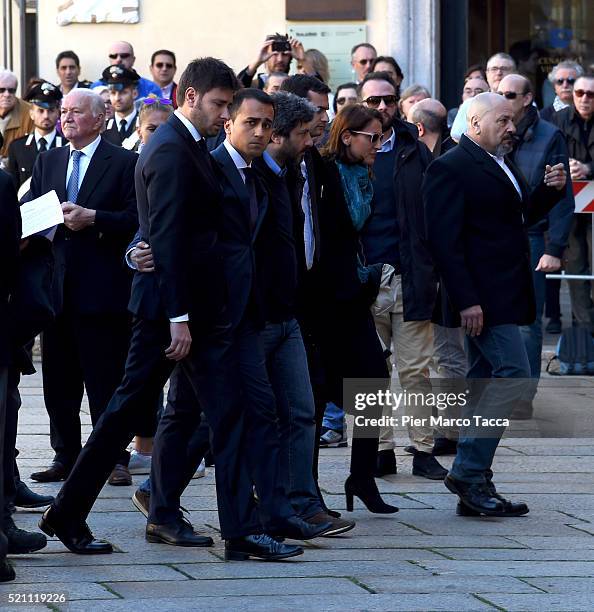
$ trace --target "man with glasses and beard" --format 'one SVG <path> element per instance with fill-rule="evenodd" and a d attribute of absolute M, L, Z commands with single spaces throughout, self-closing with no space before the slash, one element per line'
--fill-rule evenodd
<path fill-rule="evenodd" d="M 548 212 L 565 195 L 566 173 L 562 163 L 546 166 L 543 180 L 536 189 L 530 190 L 521 173 L 505 155 L 513 150 L 513 110 L 508 100 L 494 93 L 483 93 L 475 97 L 470 105 L 468 134 L 461 137 L 459 145 L 433 162 L 426 173 L 422 188 L 425 216 L 426 243 L 441 277 L 440 292 L 448 296 L 442 301 L 444 324 L 455 327 L 460 324 L 467 333 L 469 360 L 468 378 L 470 394 L 462 416 L 471 419 L 472 426 L 461 429 L 456 458 L 445 482 L 448 489 L 459 496 L 458 513 L 462 515 L 519 516 L 529 512 L 527 504 L 508 501 L 498 493 L 492 481 L 491 465 L 499 442 L 516 401 L 524 396 L 530 368 L 519 325 L 532 324 L 536 312 L 526 228 Z M 489 427 L 477 427 L 473 416 L 493 419 Z"/>

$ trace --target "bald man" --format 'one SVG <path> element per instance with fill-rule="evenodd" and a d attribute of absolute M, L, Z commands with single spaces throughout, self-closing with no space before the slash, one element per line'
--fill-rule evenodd
<path fill-rule="evenodd" d="M 536 394 L 541 371 L 542 333 L 542 319 L 546 290 L 546 273 L 558 271 L 561 267 L 561 259 L 568 242 L 575 206 L 571 181 L 567 180 L 565 195 L 551 210 L 549 214 L 528 229 L 530 245 L 532 271 L 536 302 L 536 317 L 533 323 L 522 327 L 521 331 L 529 359 L 532 381 L 526 398 L 521 401 L 512 414 L 512 418 L 532 419 L 533 409 L 532 402 Z M 498 93 L 504 97 L 512 108 L 514 124 L 516 128 L 515 145 L 511 158 L 523 174 L 531 191 L 537 189 L 543 180 L 546 166 L 562 162 L 569 176 L 569 161 L 567 145 L 562 132 L 550 123 L 541 119 L 533 102 L 533 92 L 531 82 L 522 75 L 512 74 L 503 78 L 498 85 Z M 545 231 L 549 234 L 545 245 Z"/>
<path fill-rule="evenodd" d="M 417 126 L 419 134 L 419 140 L 425 144 L 433 154 L 435 158 L 455 145 L 449 137 L 443 138 L 443 133 L 446 126 L 446 121 L 447 111 L 443 104 L 437 100 L 432 98 L 426 98 L 415 103 L 409 110 L 407 117 L 407 121 Z"/>
<path fill-rule="evenodd" d="M 513 109 L 509 101 L 495 93 L 481 93 L 472 100 L 468 113 L 469 126 L 467 135 L 461 137 L 459 145 L 433 162 L 426 172 L 422 187 L 425 212 L 426 240 L 439 274 L 443 324 L 453 327 L 461 325 L 467 335 L 469 366 L 467 377 L 471 394 L 461 402 L 462 414 L 472 424 L 461 429 L 456 458 L 445 482 L 447 488 L 459 496 L 458 513 L 462 515 L 516 516 L 528 513 L 527 504 L 509 502 L 498 493 L 492 481 L 491 465 L 499 442 L 516 401 L 523 396 L 526 381 L 530 376 L 530 368 L 519 326 L 531 324 L 535 320 L 536 310 L 526 229 L 548 212 L 564 195 L 566 172 L 563 165 L 546 166 L 543 181 L 531 191 L 520 172 L 506 156 L 512 151 L 514 134 Z M 481 418 L 490 420 L 487 428 Z"/>
<path fill-rule="evenodd" d="M 108 52 L 109 64 L 114 65 L 118 64 L 129 69 L 133 67 L 136 59 L 133 47 L 128 41 L 116 41 L 110 45 Z M 162 97 L 161 89 L 151 80 L 141 77 L 137 86 L 137 95 L 136 100 L 142 99 L 146 97 L 150 94 L 155 94 L 158 98 Z M 91 88 L 103 85 L 104 87 L 108 84 L 103 80 L 100 79 L 91 84 Z"/>

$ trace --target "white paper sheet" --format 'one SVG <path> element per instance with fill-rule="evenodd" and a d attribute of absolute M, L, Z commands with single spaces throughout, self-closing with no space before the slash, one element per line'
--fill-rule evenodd
<path fill-rule="evenodd" d="M 61 205 L 55 190 L 53 190 L 35 199 L 20 206 L 22 222 L 22 238 L 26 238 L 32 235 L 54 227 L 64 222 L 64 218 Z"/>

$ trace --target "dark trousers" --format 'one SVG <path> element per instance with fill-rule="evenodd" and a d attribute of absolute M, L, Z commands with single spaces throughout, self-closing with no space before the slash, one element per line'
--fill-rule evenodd
<path fill-rule="evenodd" d="M 4 453 L 5 423 L 8 386 L 9 371 L 8 367 L 0 365 L 0 456 L 5 464 L 6 460 Z M 0 520 L 0 564 L 5 561 L 7 550 L 7 540 L 3 531 L 3 520 Z M 0 509 L 3 509 L 5 504 L 4 495 L 4 470 L 0 468 Z"/>
<path fill-rule="evenodd" d="M 545 303 L 545 315 L 547 318 L 556 320 L 561 318 L 560 294 L 561 284 L 561 279 L 547 279 L 545 285 L 546 296 Z"/>
<path fill-rule="evenodd" d="M 20 374 L 18 370 L 11 368 L 8 371 L 8 382 L 5 399 L 5 418 L 4 427 L 2 464 L 4 503 L 0 508 L 4 521 L 10 517 L 12 513 L 12 504 L 14 503 L 16 495 L 16 479 L 18 476 L 15 457 L 18 422 L 18 413 L 21 403 L 21 399 L 18 387 L 20 379 Z"/>
<path fill-rule="evenodd" d="M 77 315 L 61 313 L 42 336 L 42 370 L 45 405 L 50 419 L 50 441 L 55 453 L 55 460 L 70 469 L 81 451 L 81 431 L 80 412 L 83 394 L 86 389 L 93 426 L 97 423 L 122 379 L 130 337 L 130 320 L 128 315 Z M 124 448 L 114 461 L 127 465 L 129 456 Z"/>

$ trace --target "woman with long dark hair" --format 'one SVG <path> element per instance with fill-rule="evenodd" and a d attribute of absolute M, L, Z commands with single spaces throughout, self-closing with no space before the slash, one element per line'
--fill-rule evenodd
<path fill-rule="evenodd" d="M 333 122 L 327 145 L 323 151 L 326 175 L 319 210 L 321 240 L 320 275 L 321 346 L 329 400 L 343 407 L 343 380 L 351 378 L 388 380 L 389 376 L 383 351 L 375 330 L 370 308 L 377 294 L 382 266 L 366 267 L 358 235 L 371 212 L 372 187 L 371 169 L 380 146 L 382 131 L 381 117 L 378 111 L 358 105 L 351 105 L 342 109 Z M 376 513 L 393 513 L 399 509 L 383 502 L 374 480 L 379 432 L 378 428 L 358 426 L 356 422 L 353 432 L 350 473 L 345 485 L 347 509 L 352 511 L 354 495 L 359 497 L 370 511 Z M 381 408 L 368 410 L 365 416 L 376 417 L 382 416 Z"/>

